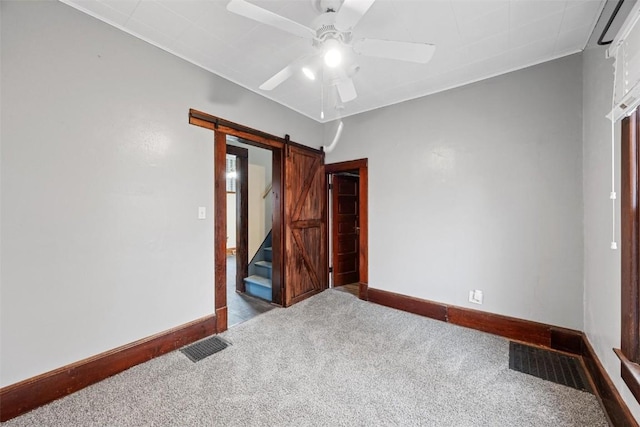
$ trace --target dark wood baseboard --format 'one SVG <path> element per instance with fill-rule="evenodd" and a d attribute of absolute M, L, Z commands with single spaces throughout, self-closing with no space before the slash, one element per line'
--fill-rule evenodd
<path fill-rule="evenodd" d="M 219 333 L 226 331 L 228 326 L 228 319 L 227 315 L 228 311 L 227 306 L 223 306 L 225 307 L 216 308 L 215 313 L 216 311 L 216 331 Z"/>
<path fill-rule="evenodd" d="M 359 284 L 358 295 L 359 299 L 364 300 L 366 301 L 368 297 L 368 284 L 366 283 L 360 282 Z"/>
<path fill-rule="evenodd" d="M 368 288 L 368 301 L 389 307 L 432 318 L 443 321 L 447 321 L 447 307 L 446 305 L 400 294 L 372 288 Z"/>
<path fill-rule="evenodd" d="M 580 342 L 582 333 L 578 331 L 556 327 L 536 322 L 450 305 L 431 301 L 373 288 L 368 288 L 368 301 L 420 315 L 516 340 L 574 353 L 580 353 Z"/>
<path fill-rule="evenodd" d="M 531 321 L 435 302 L 368 287 L 368 301 L 401 310 L 454 324 L 524 342 L 574 354 L 582 357 L 588 373 L 595 387 L 598 398 L 613 426 L 638 427 L 637 423 L 606 372 L 584 333 L 579 331 Z"/>
<path fill-rule="evenodd" d="M 60 398 L 154 358 L 216 333 L 216 316 L 211 315 L 97 355 L 20 382 L 4 387 L 0 389 L 0 421 L 5 421 Z"/>
<path fill-rule="evenodd" d="M 556 350 L 562 351 L 579 355 L 583 355 L 583 343 L 586 338 L 582 332 L 551 326 L 550 327 L 550 347 Z"/>
<path fill-rule="evenodd" d="M 534 344 L 551 347 L 551 327 L 540 323 L 470 309 L 452 306 L 447 306 L 447 316 L 448 322 L 458 325 L 471 328 L 512 339 Z M 576 330 L 575 334 L 580 334 Z"/>

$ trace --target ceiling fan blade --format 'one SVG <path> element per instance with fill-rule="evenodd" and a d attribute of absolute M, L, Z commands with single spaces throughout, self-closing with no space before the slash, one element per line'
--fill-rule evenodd
<path fill-rule="evenodd" d="M 231 0 L 227 5 L 227 10 L 239 15 L 270 26 L 304 38 L 312 38 L 316 35 L 313 30 L 301 24 L 250 3 L 244 0 Z"/>
<path fill-rule="evenodd" d="M 376 0 L 345 0 L 338 12 L 336 16 L 335 27 L 341 31 L 347 31 L 355 27 L 360 20 L 366 13 Z"/>
<path fill-rule="evenodd" d="M 313 59 L 314 55 L 303 55 L 289 64 L 269 79 L 259 86 L 259 89 L 269 91 L 274 89 L 292 76 L 296 70 L 298 70 L 307 62 Z"/>
<path fill-rule="evenodd" d="M 435 45 L 426 43 L 418 43 L 393 41 L 374 39 L 362 39 L 354 43 L 354 49 L 357 53 L 368 56 L 392 59 L 418 63 L 426 63 L 430 61 L 435 51 Z"/>
<path fill-rule="evenodd" d="M 353 100 L 357 97 L 357 93 L 352 78 L 345 78 L 337 82 L 336 87 L 339 95 L 342 102 L 345 103 Z"/>
<path fill-rule="evenodd" d="M 269 91 L 274 89 L 293 75 L 293 71 L 294 69 L 293 64 L 289 64 L 284 68 L 269 79 L 259 86 L 259 89 Z"/>

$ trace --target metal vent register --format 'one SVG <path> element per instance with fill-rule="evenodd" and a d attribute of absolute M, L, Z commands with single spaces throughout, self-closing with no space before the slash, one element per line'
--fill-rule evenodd
<path fill-rule="evenodd" d="M 228 347 L 230 344 L 215 336 L 203 340 L 183 348 L 179 350 L 193 362 L 197 362 L 211 355 L 221 351 Z"/>
<path fill-rule="evenodd" d="M 593 393 L 590 385 L 579 359 L 565 354 L 540 348 L 512 342 L 510 342 L 509 351 L 509 368 L 516 371 L 524 373 L 559 384 L 571 387 L 576 389 Z"/>

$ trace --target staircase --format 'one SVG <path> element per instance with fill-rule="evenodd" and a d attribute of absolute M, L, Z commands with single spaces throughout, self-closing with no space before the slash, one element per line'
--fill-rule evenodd
<path fill-rule="evenodd" d="M 251 261 L 248 267 L 249 277 L 244 279 L 245 285 L 245 292 L 250 295 L 256 297 L 272 302 L 272 235 L 270 231 L 254 257 Z"/>

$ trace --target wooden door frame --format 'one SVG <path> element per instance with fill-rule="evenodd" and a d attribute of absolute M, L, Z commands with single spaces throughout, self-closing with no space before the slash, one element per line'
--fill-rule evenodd
<path fill-rule="evenodd" d="M 640 111 L 638 109 L 622 120 L 621 129 L 621 276 L 621 334 L 620 349 L 614 349 L 620 360 L 621 377 L 637 401 L 640 402 L 640 270 L 640 189 L 640 171 L 638 165 L 640 161 Z"/>
<path fill-rule="evenodd" d="M 329 209 L 331 230 L 327 231 L 331 233 L 330 258 L 331 272 L 333 276 L 333 287 L 341 286 L 360 282 L 359 269 L 359 209 L 360 201 L 358 172 L 354 170 L 349 172 L 340 172 L 332 174 L 330 195 L 332 209 Z M 352 230 L 344 231 L 349 237 L 343 235 L 342 227 L 345 222 L 345 216 L 350 216 L 354 221 Z M 355 203 L 350 213 L 342 212 L 342 204 L 346 198 Z M 349 254 L 342 253 L 341 250 L 344 239 L 348 239 L 353 245 Z M 344 259 L 349 259 L 352 270 L 348 272 L 344 263 Z M 350 183 L 351 193 L 346 195 L 344 192 L 346 183 Z M 345 282 L 345 274 L 350 275 L 349 280 Z"/>
<path fill-rule="evenodd" d="M 225 142 L 226 146 L 226 153 L 236 156 L 237 171 L 239 171 L 239 175 L 236 186 L 236 268 L 236 292 L 245 293 L 244 277 L 248 277 L 248 179 L 248 149 L 231 145 Z"/>
<path fill-rule="evenodd" d="M 363 300 L 367 300 L 368 286 L 368 159 L 364 158 L 362 159 L 329 164 L 325 164 L 325 179 L 328 184 L 331 175 L 335 173 L 353 171 L 358 171 L 359 177 L 359 202 L 358 212 L 360 224 L 359 247 L 359 298 Z M 332 211 L 327 217 L 327 235 L 332 237 L 333 231 L 329 227 L 329 219 L 332 215 Z M 326 199 L 326 206 L 329 206 L 330 194 L 329 186 L 327 184 Z M 325 248 L 327 261 L 329 258 L 329 237 Z"/>
<path fill-rule="evenodd" d="M 283 304 L 283 285 L 285 281 L 283 270 L 284 227 L 283 172 L 284 151 L 285 143 L 290 143 L 287 137 L 281 138 L 222 119 L 190 108 L 188 123 L 214 131 L 214 285 L 214 306 L 218 333 L 227 330 L 226 259 L 226 152 L 226 135 L 232 135 L 242 139 L 244 143 L 272 151 L 272 190 L 274 203 L 272 233 L 273 261 L 272 279 L 273 303 L 279 305 Z"/>

